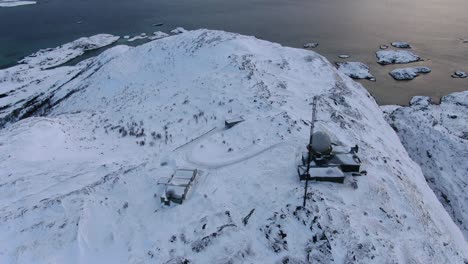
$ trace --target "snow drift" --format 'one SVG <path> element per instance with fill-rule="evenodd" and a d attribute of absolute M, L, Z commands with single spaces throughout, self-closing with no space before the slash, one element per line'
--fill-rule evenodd
<path fill-rule="evenodd" d="M 26 75 L 8 68 L 0 85 L 9 87 L 0 101 L 3 128 L 0 132 L 0 263 L 103 263 L 456 263 L 466 263 L 468 248 L 462 235 L 427 184 L 419 166 L 411 160 L 375 102 L 363 87 L 335 69 L 325 58 L 311 51 L 289 48 L 250 37 L 218 31 L 196 30 L 154 41 L 135 48 L 117 46 L 76 66 L 30 71 Z M 302 208 L 303 183 L 299 182 L 295 169 L 308 138 L 311 97 L 320 95 L 317 129 L 328 132 L 336 143 L 360 146 L 360 154 L 367 176 L 346 180 L 345 184 L 311 183 L 307 206 Z M 164 207 L 158 202 L 163 188 L 155 184 L 160 177 L 168 176 L 177 167 L 199 168 L 202 172 L 187 200 L 180 206 Z M 230 129 L 224 129 L 224 119 L 241 115 L 246 121 Z M 21 103 L 33 100 L 32 107 Z"/>

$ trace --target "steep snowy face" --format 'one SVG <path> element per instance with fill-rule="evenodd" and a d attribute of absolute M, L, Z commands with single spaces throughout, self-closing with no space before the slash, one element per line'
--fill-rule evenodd
<path fill-rule="evenodd" d="M 0 261 L 7 263 L 65 262 L 70 263 L 358 263 L 464 263 L 468 248 L 461 233 L 425 182 L 421 170 L 408 156 L 397 136 L 385 121 L 379 107 L 363 87 L 336 70 L 326 59 L 311 51 L 289 48 L 250 37 L 218 31 L 196 30 L 154 41 L 135 48 L 116 47 L 73 68 L 81 72 L 48 95 L 46 103 L 30 117 L 15 123 L 8 122 L 0 132 Z M 317 129 L 329 133 L 333 142 L 351 146 L 358 144 L 366 176 L 346 180 L 344 184 L 311 183 L 306 207 L 302 207 L 303 185 L 298 179 L 296 168 L 308 139 L 312 97 L 319 95 Z M 156 184 L 160 178 L 170 176 L 176 167 L 196 168 L 201 171 L 185 202 L 179 206 L 163 207 L 159 201 L 164 187 Z M 224 127 L 224 119 L 241 115 L 245 121 L 229 129 Z"/>
<path fill-rule="evenodd" d="M 428 183 L 468 240 L 468 128 L 467 124 L 468 116 L 468 92 L 452 93 L 442 98 L 440 105 L 433 104 L 428 97 L 415 97 L 411 102 L 410 106 L 393 109 L 385 109 L 387 113 L 386 118 L 397 133 L 412 159 L 419 164 Z"/>

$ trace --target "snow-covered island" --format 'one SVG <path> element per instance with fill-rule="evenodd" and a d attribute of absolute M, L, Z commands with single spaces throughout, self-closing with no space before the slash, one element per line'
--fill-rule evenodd
<path fill-rule="evenodd" d="M 397 42 L 393 42 L 390 44 L 394 47 L 398 48 L 409 49 L 413 47 L 407 42 L 399 41 L 395 41 Z"/>
<path fill-rule="evenodd" d="M 370 73 L 369 66 L 361 62 L 340 62 L 336 63 L 338 67 L 338 71 L 339 71 L 354 79 L 367 79 L 372 81 L 376 81 L 375 80 L 374 76 Z"/>
<path fill-rule="evenodd" d="M 382 65 L 393 64 L 404 64 L 419 61 L 422 59 L 419 56 L 412 52 L 407 50 L 380 50 L 376 52 L 376 55 L 378 59 L 378 63 Z"/>
<path fill-rule="evenodd" d="M 463 235 L 427 183 L 419 165 L 412 160 L 371 95 L 360 85 L 338 70 L 323 57 L 309 50 L 290 48 L 251 37 L 219 31 L 198 30 L 181 33 L 133 47 L 118 45 L 76 65 L 49 68 L 49 64 L 34 60 L 0 71 L 0 263 L 324 263 L 467 263 L 468 245 Z M 344 184 L 310 182 L 306 208 L 301 206 L 305 183 L 299 181 L 296 169 L 308 141 L 312 99 L 319 95 L 316 129 L 330 134 L 333 142 L 349 146 L 359 145 L 359 155 L 367 176 L 346 178 Z M 167 207 L 160 203 L 163 187 L 157 184 L 179 167 L 199 169 L 200 174 L 183 204 Z M 229 129 L 225 128 L 225 120 L 240 115 L 245 121 Z M 51 54 L 44 53 L 40 58 L 56 57 Z"/>
<path fill-rule="evenodd" d="M 112 44 L 118 40 L 120 36 L 116 36 L 108 34 L 99 34 L 89 37 L 84 37 L 58 47 L 54 48 L 44 49 L 37 52 L 19 61 L 19 63 L 28 65 L 34 67 L 38 66 L 42 69 L 47 69 L 52 68 L 58 66 L 79 56 L 83 54 L 87 51 L 96 49 L 104 47 Z"/>
<path fill-rule="evenodd" d="M 468 129 L 468 91 L 443 96 L 439 105 L 433 103 L 429 97 L 418 96 L 413 98 L 408 107 L 401 107 L 385 106 L 386 118 L 389 123 L 396 131 L 411 158 L 420 165 L 428 183 L 460 229 L 468 240 Z"/>
<path fill-rule="evenodd" d="M 396 80 L 411 80 L 422 74 L 430 73 L 431 69 L 428 67 L 409 67 L 405 68 L 399 68 L 392 70 L 389 74 Z"/>
<path fill-rule="evenodd" d="M 12 7 L 28 5 L 32 5 L 37 3 L 37 1 L 33 1 L 19 0 L 0 0 L 0 7 Z"/>

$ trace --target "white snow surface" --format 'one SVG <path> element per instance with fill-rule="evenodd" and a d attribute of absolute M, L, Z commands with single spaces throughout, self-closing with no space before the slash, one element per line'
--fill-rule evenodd
<path fill-rule="evenodd" d="M 404 64 L 413 62 L 421 60 L 419 56 L 412 52 L 407 50 L 380 50 L 376 52 L 376 55 L 378 59 L 378 63 L 383 65 L 392 64 Z"/>
<path fill-rule="evenodd" d="M 55 48 L 44 49 L 26 57 L 18 62 L 26 65 L 27 64 L 32 67 L 39 67 L 42 69 L 47 69 L 55 67 L 60 65 L 77 57 L 82 55 L 86 51 L 92 50 L 104 47 L 110 45 L 118 40 L 120 36 L 116 36 L 108 34 L 99 34 L 90 37 L 86 37 L 80 38 L 74 41 L 60 46 Z"/>
<path fill-rule="evenodd" d="M 13 0 L 0 0 L 0 7 L 14 7 L 18 6 L 29 5 L 35 4 L 38 2 L 36 1 L 31 1 Z"/>
<path fill-rule="evenodd" d="M 463 232 L 466 240 L 468 237 L 468 129 L 468 90 L 442 97 L 440 105 L 433 104 L 429 97 L 418 96 L 412 99 L 410 106 L 393 109 L 386 108 L 386 118 L 392 127 L 394 127 L 412 159 L 420 165 L 427 181 L 455 222 Z"/>
<path fill-rule="evenodd" d="M 409 67 L 405 68 L 398 68 L 393 70 L 389 73 L 394 79 L 399 80 L 411 80 L 417 77 L 421 73 L 430 73 L 431 71 L 432 70 L 428 67 Z"/>
<path fill-rule="evenodd" d="M 338 71 L 339 71 L 350 77 L 354 79 L 374 79 L 374 76 L 370 73 L 369 66 L 361 62 L 340 62 L 336 63 L 338 66 Z"/>
<path fill-rule="evenodd" d="M 335 69 L 324 57 L 308 50 L 289 48 L 251 37 L 218 31 L 196 30 L 150 42 L 134 48 L 117 46 L 76 66 L 21 72 L 23 65 L 4 70 L 2 86 L 13 88 L 0 102 L 13 104 L 2 109 L 3 128 L 0 132 L 0 263 L 187 263 L 351 263 L 462 263 L 467 260 L 468 247 L 462 234 L 426 183 L 420 167 L 410 159 L 395 133 L 386 122 L 377 104 L 363 87 Z M 298 180 L 296 169 L 308 138 L 311 98 L 320 95 L 316 129 L 328 132 L 334 142 L 351 146 L 358 144 L 366 176 L 346 180 L 344 184 L 310 182 L 307 206 L 302 209 L 303 183 Z M 158 202 L 164 187 L 156 185 L 159 178 L 169 176 L 176 167 L 198 168 L 201 172 L 186 201 L 180 206 L 164 207 Z M 224 129 L 224 119 L 241 115 L 245 121 L 228 130 Z M 37 105 L 25 116 L 18 115 L 21 97 L 33 102 L 23 108 Z"/>

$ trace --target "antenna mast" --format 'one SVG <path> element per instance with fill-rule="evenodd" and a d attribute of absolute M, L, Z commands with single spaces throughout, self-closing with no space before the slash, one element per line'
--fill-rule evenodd
<path fill-rule="evenodd" d="M 308 188 L 308 183 L 310 176 L 310 172 L 309 174 L 310 169 L 310 165 L 313 153 L 312 150 L 313 136 L 316 118 L 316 110 L 317 106 L 318 96 L 314 96 L 313 98 L 312 107 L 312 113 L 311 124 L 309 140 L 309 145 L 307 146 L 308 152 L 308 158 L 307 156 L 308 161 L 307 163 L 306 178 L 304 194 L 303 201 L 303 207 L 307 206 L 306 205 L 306 201 Z"/>

